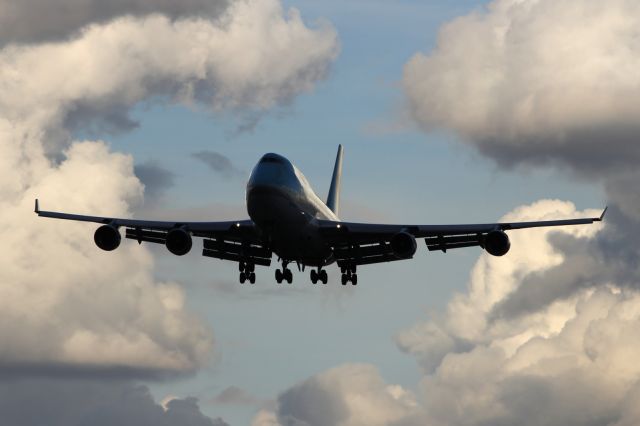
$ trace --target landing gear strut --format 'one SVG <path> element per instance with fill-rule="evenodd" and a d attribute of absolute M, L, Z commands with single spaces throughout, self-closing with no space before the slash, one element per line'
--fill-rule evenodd
<path fill-rule="evenodd" d="M 275 274 L 275 278 L 278 284 L 282 283 L 283 280 L 286 280 L 288 284 L 292 284 L 293 278 L 292 273 L 290 269 L 288 269 L 285 262 L 283 262 L 283 265 L 282 270 L 278 269 L 276 269 Z"/>
<path fill-rule="evenodd" d="M 342 275 L 341 280 L 342 285 L 346 285 L 350 281 L 354 286 L 357 285 L 358 280 L 357 273 L 356 265 L 346 265 L 341 268 Z"/>
<path fill-rule="evenodd" d="M 325 270 L 318 268 L 318 270 L 311 269 L 310 274 L 310 278 L 313 284 L 316 284 L 320 280 L 323 284 L 327 284 L 328 280 L 328 278 L 326 270 Z"/>
<path fill-rule="evenodd" d="M 240 283 L 243 284 L 247 281 L 254 285 L 256 279 L 255 270 L 255 266 L 253 263 L 241 261 L 239 264 L 239 268 L 240 272 L 239 279 Z"/>

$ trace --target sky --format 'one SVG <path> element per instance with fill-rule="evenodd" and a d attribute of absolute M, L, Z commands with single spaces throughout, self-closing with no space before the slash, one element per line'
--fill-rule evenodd
<path fill-rule="evenodd" d="M 638 49 L 639 5 L 623 0 L 604 3 L 587 0 L 402 1 L 164 0 L 0 2 L 0 141 L 4 155 L 0 162 L 4 251 L 0 265 L 0 342 L 0 411 L 15 425 L 55 424 L 332 425 L 394 425 L 637 424 L 640 374 L 636 364 L 640 308 L 636 234 L 640 228 L 640 200 L 637 196 Z M 341 219 L 354 221 L 400 223 L 464 223 L 591 216 L 610 206 L 605 226 L 512 232 L 512 252 L 496 259 L 475 248 L 432 254 L 421 244 L 414 260 L 359 268 L 359 286 L 340 286 L 338 270 L 330 268 L 328 286 L 312 286 L 306 274 L 294 273 L 294 285 L 276 285 L 273 268 L 258 268 L 255 286 L 239 285 L 236 264 L 201 257 L 197 249 L 181 258 L 162 247 L 124 243 L 115 253 L 103 253 L 93 245 L 91 225 L 36 219 L 31 213 L 36 195 L 43 209 L 156 219 L 217 220 L 246 218 L 244 187 L 251 168 L 266 151 L 284 155 L 302 170 L 321 198 L 326 196 L 338 144 L 345 146 Z"/>

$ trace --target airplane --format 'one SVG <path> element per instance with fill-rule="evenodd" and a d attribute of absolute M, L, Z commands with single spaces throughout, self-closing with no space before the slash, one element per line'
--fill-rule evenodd
<path fill-rule="evenodd" d="M 341 269 L 341 285 L 358 284 L 357 267 L 371 264 L 411 259 L 417 251 L 417 239 L 424 239 L 429 251 L 445 251 L 477 245 L 493 256 L 504 256 L 510 250 L 511 244 L 506 231 L 530 228 L 589 224 L 602 221 L 606 212 L 606 207 L 600 217 L 528 222 L 439 225 L 377 224 L 345 222 L 338 219 L 343 157 L 343 146 L 339 145 L 326 204 L 317 196 L 300 170 L 284 157 L 274 153 L 267 153 L 261 158 L 252 171 L 246 187 L 246 206 L 249 219 L 222 222 L 156 221 L 81 215 L 40 210 L 38 199 L 35 200 L 35 213 L 41 217 L 90 222 L 102 224 L 94 233 L 94 242 L 101 250 L 112 251 L 119 247 L 121 240 L 120 228 L 125 228 L 125 238 L 143 242 L 162 244 L 174 255 L 183 256 L 191 251 L 194 237 L 203 238 L 202 256 L 238 262 L 240 283 L 256 283 L 255 266 L 270 266 L 274 253 L 283 267 L 275 270 L 275 278 L 278 284 L 283 282 L 292 283 L 293 275 L 288 265 L 295 262 L 300 272 L 310 266 L 310 279 L 313 284 L 328 282 L 326 267 L 335 263 Z"/>

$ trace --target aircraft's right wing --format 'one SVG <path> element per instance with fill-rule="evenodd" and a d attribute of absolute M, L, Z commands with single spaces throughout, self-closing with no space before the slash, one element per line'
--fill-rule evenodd
<path fill-rule="evenodd" d="M 120 239 L 119 228 L 124 228 L 126 238 L 142 242 L 165 244 L 169 247 L 167 240 L 173 230 L 183 230 L 184 236 L 190 240 L 184 243 L 191 249 L 191 237 L 198 237 L 203 238 L 203 256 L 239 262 L 248 261 L 256 265 L 270 266 L 272 253 L 270 248 L 266 244 L 255 225 L 251 220 L 208 222 L 170 221 L 154 221 L 122 218 L 84 215 L 40 210 L 38 199 L 35 203 L 35 213 L 41 217 L 86 222 L 100 223 L 112 233 L 106 237 L 114 239 L 110 243 L 112 247 L 102 249 L 111 250 L 119 245 Z"/>
<path fill-rule="evenodd" d="M 487 240 L 487 236 L 494 231 L 502 232 L 512 230 L 540 227 L 551 227 L 590 224 L 602 221 L 606 211 L 606 207 L 600 217 L 544 221 L 472 224 L 436 225 L 404 225 L 374 224 L 328 221 L 323 220 L 319 221 L 321 231 L 332 246 L 338 263 L 365 264 L 384 262 L 403 259 L 394 254 L 391 244 L 393 237 L 401 233 L 408 234 L 416 239 L 423 238 L 430 251 L 440 250 L 444 252 L 451 249 L 478 246 L 484 247 Z"/>

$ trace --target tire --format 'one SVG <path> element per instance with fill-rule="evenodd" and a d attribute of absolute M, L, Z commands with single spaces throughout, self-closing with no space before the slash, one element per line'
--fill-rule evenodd
<path fill-rule="evenodd" d="M 343 286 L 347 284 L 348 278 L 347 280 L 347 276 L 346 274 L 342 274 L 341 278 L 341 282 Z"/>
<path fill-rule="evenodd" d="M 351 281 L 353 286 L 357 285 L 358 281 L 358 277 L 357 274 L 353 274 L 351 277 Z"/>
<path fill-rule="evenodd" d="M 320 272 L 320 280 L 321 280 L 323 284 L 327 284 L 328 280 L 328 275 L 325 269 Z"/>
<path fill-rule="evenodd" d="M 286 269 L 284 272 L 284 277 L 289 284 L 291 284 L 293 280 L 292 273 L 290 269 Z"/>
<path fill-rule="evenodd" d="M 243 284 L 244 284 L 247 278 L 245 273 L 243 272 L 241 272 L 239 278 L 240 283 Z"/>
<path fill-rule="evenodd" d="M 243 262 L 239 262 L 238 264 L 239 272 L 244 272 L 245 270 L 245 263 Z"/>
<path fill-rule="evenodd" d="M 275 274 L 275 278 L 278 284 L 281 284 L 284 278 L 282 272 L 278 269 L 276 269 Z"/>
<path fill-rule="evenodd" d="M 318 274 L 313 268 L 310 272 L 310 278 L 312 283 L 315 284 L 317 283 L 319 276 L 318 278 Z"/>
<path fill-rule="evenodd" d="M 255 284 L 256 277 L 255 273 L 251 273 L 249 277 L 249 280 L 251 284 Z"/>

